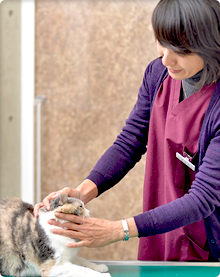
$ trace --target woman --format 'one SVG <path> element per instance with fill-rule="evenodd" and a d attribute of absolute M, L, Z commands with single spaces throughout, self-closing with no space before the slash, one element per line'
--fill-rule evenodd
<path fill-rule="evenodd" d="M 55 228 L 53 232 L 62 235 L 80 239 L 78 243 L 67 245 L 71 247 L 93 247 L 102 246 L 131 237 L 140 237 L 138 260 L 148 260 L 209 261 L 220 261 L 220 111 L 220 20 L 220 5 L 217 0 L 160 0 L 153 13 L 152 20 L 153 28 L 157 43 L 157 49 L 161 57 L 151 62 L 146 70 L 142 85 L 139 91 L 138 99 L 121 133 L 113 144 L 100 159 L 84 182 L 75 189 L 68 188 L 69 196 L 77 197 L 87 203 L 119 182 L 140 159 L 147 149 L 147 154 L 143 203 L 143 213 L 132 218 L 115 222 L 94 218 L 83 219 L 72 215 L 59 214 L 56 216 L 72 222 L 61 224 L 50 220 L 50 224 L 58 226 L 67 227 L 68 230 L 59 230 Z M 50 209 L 49 200 L 58 196 L 56 192 L 46 197 L 42 203 L 36 205 L 35 210 L 36 216 L 39 208 L 44 205 Z"/>

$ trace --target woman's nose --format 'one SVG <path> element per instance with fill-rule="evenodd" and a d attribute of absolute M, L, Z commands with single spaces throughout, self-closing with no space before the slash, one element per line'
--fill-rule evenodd
<path fill-rule="evenodd" d="M 163 65 L 167 66 L 169 66 L 167 67 L 172 66 L 176 64 L 176 56 L 175 52 L 169 49 L 164 49 L 162 57 L 162 61 Z"/>

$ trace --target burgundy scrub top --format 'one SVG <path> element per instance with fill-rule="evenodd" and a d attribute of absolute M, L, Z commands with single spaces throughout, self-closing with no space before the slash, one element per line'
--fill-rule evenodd
<path fill-rule="evenodd" d="M 205 87 L 184 100 L 180 102 L 181 80 L 174 80 L 169 74 L 161 86 L 157 94 L 152 111 L 149 130 L 149 135 L 147 151 L 146 166 L 143 196 L 143 212 L 165 204 L 175 200 L 183 196 L 188 192 L 195 177 L 195 172 L 176 157 L 177 152 L 183 156 L 189 155 L 194 158 L 198 150 L 198 141 L 203 119 L 216 83 Z M 203 220 L 177 229 L 167 233 L 146 237 L 140 238 L 138 260 L 174 261 L 208 261 L 209 252 L 204 250 L 207 238 Z"/>

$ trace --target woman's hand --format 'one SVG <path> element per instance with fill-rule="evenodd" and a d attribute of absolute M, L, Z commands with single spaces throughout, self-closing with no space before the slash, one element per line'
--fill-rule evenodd
<path fill-rule="evenodd" d="M 61 223 L 58 221 L 52 219 L 47 222 L 52 225 L 58 226 L 65 229 L 56 229 L 56 228 L 52 230 L 53 233 L 75 239 L 79 239 L 81 241 L 74 243 L 69 243 L 66 247 L 74 248 L 85 247 L 83 246 L 90 247 L 96 247 L 105 246 L 117 241 L 124 239 L 124 233 L 121 221 L 111 221 L 103 219 L 94 218 L 92 217 L 84 218 L 70 214 L 59 213 L 55 213 L 56 217 L 60 219 L 66 220 L 71 222 Z"/>
<path fill-rule="evenodd" d="M 55 213 L 57 218 L 65 220 L 70 222 L 62 223 L 52 219 L 48 221 L 49 224 L 63 228 L 64 229 L 58 229 L 54 228 L 52 231 L 53 233 L 75 239 L 79 239 L 81 241 L 74 243 L 69 243 L 66 247 L 74 248 L 85 247 L 85 246 L 90 248 L 94 247 L 98 247 L 105 246 L 118 241 L 123 240 L 125 236 L 121 220 L 117 221 L 112 221 L 104 219 L 100 219 L 91 217 L 83 218 L 75 215 L 69 214 L 59 213 Z M 138 231 L 133 217 L 126 220 L 129 228 L 129 237 L 138 237 Z"/>
<path fill-rule="evenodd" d="M 34 213 L 35 217 L 38 217 L 38 212 L 41 207 L 46 206 L 44 207 L 48 210 L 50 210 L 50 200 L 57 198 L 61 191 L 65 189 L 68 190 L 68 196 L 71 197 L 78 198 L 86 204 L 98 195 L 98 190 L 96 185 L 90 180 L 86 179 L 75 189 L 73 189 L 69 187 L 65 187 L 64 189 L 54 192 L 50 193 L 48 196 L 43 199 L 42 203 L 39 203 L 35 205 L 34 209 Z"/>
<path fill-rule="evenodd" d="M 34 213 L 35 217 L 38 217 L 38 212 L 41 207 L 46 206 L 44 207 L 48 210 L 50 210 L 50 200 L 52 200 L 58 197 L 58 196 L 61 192 L 61 191 L 65 189 L 68 190 L 68 195 L 69 197 L 80 198 L 80 192 L 78 190 L 70 188 L 71 187 L 65 187 L 64 189 L 54 192 L 50 193 L 48 196 L 43 199 L 42 203 L 39 203 L 35 205 L 34 209 Z"/>

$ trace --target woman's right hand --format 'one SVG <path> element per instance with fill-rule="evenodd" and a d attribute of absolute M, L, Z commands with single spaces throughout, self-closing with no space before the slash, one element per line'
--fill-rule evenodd
<path fill-rule="evenodd" d="M 44 206 L 47 210 L 50 210 L 50 200 L 56 199 L 61 192 L 64 189 L 68 191 L 68 196 L 70 197 L 79 198 L 80 200 L 80 191 L 76 189 L 73 189 L 69 187 L 66 187 L 61 190 L 54 192 L 50 193 L 49 195 L 44 198 L 42 202 L 35 205 L 34 208 L 34 213 L 35 217 L 38 217 L 38 213 L 40 208 Z"/>
<path fill-rule="evenodd" d="M 95 198 L 98 194 L 98 189 L 96 185 L 91 180 L 87 179 L 86 179 L 75 189 L 69 188 L 71 187 L 66 187 L 61 190 L 54 192 L 50 193 L 49 195 L 44 198 L 42 202 L 35 205 L 34 208 L 34 213 L 35 217 L 38 217 L 38 212 L 40 208 L 44 206 L 47 210 L 50 210 L 50 200 L 52 200 L 58 197 L 62 190 L 66 189 L 68 192 L 68 196 L 71 197 L 77 198 L 84 202 L 84 204 L 88 203 L 90 201 Z"/>

